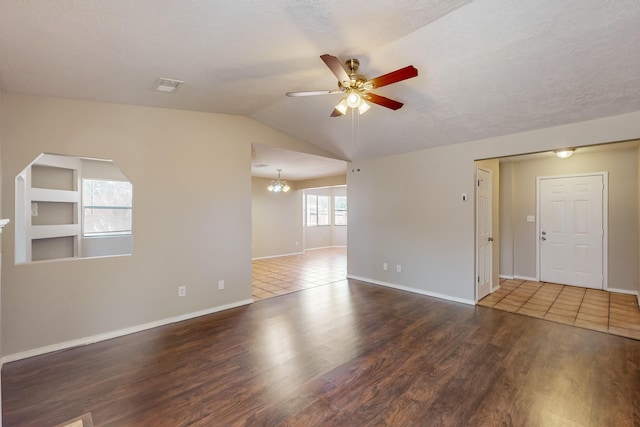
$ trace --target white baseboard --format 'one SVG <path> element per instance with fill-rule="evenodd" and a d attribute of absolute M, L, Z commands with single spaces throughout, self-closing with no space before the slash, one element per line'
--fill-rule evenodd
<path fill-rule="evenodd" d="M 604 290 L 611 292 L 619 293 L 624 294 L 634 295 L 638 296 L 638 292 L 636 291 L 622 289 L 612 288 L 607 288 Z"/>
<path fill-rule="evenodd" d="M 253 302 L 250 298 L 233 303 L 206 309 L 169 318 L 114 331 L 59 343 L 8 355 L 2 358 L 2 363 L 7 363 L 52 352 L 94 343 L 162 326 L 226 310 L 250 304 Z"/>
<path fill-rule="evenodd" d="M 347 278 L 361 281 L 392 288 L 405 291 L 428 296 L 469 305 L 475 305 L 475 301 L 438 293 L 427 291 L 420 289 L 399 285 L 367 278 L 352 275 L 348 275 Z"/>
<path fill-rule="evenodd" d="M 334 248 L 346 248 L 346 245 L 333 245 L 331 246 L 325 246 L 309 248 L 306 248 L 305 251 L 316 250 Z"/>
<path fill-rule="evenodd" d="M 326 249 L 333 248 L 346 248 L 346 246 L 344 245 L 336 245 L 338 246 L 333 245 L 335 246 L 326 246 L 310 248 L 305 249 L 299 252 L 283 254 L 274 255 L 259 257 L 252 258 L 252 261 L 266 259 L 283 257 L 288 256 L 300 255 L 307 251 Z"/>
<path fill-rule="evenodd" d="M 274 255 L 259 257 L 252 258 L 252 261 L 266 259 L 276 258 L 289 256 L 300 255 L 304 253 L 304 249 L 303 251 L 292 253 L 282 254 Z"/>
<path fill-rule="evenodd" d="M 539 281 L 538 278 L 534 277 L 530 277 L 524 276 L 515 275 L 514 274 L 513 279 L 521 280 L 532 281 L 536 282 Z"/>
<path fill-rule="evenodd" d="M 497 291 L 501 288 L 499 284 L 498 286 L 497 286 L 492 289 L 491 289 L 490 293 L 493 293 Z"/>
<path fill-rule="evenodd" d="M 499 278 L 504 279 L 510 280 L 514 279 L 514 276 L 512 275 L 499 275 Z"/>

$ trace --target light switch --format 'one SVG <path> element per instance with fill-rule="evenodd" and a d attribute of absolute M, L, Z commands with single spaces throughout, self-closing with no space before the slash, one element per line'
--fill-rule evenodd
<path fill-rule="evenodd" d="M 535 216 L 531 215 L 530 215 L 528 216 L 527 217 L 527 222 L 531 223 L 535 222 Z"/>

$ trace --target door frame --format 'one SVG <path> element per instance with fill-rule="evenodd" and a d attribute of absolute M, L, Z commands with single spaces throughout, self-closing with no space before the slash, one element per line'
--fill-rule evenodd
<path fill-rule="evenodd" d="M 491 195 L 490 206 L 491 215 L 489 217 L 489 226 L 491 237 L 493 234 L 493 196 L 493 170 L 476 165 L 474 190 L 475 208 L 475 259 L 474 298 L 476 305 L 479 299 L 479 277 L 480 267 L 479 234 L 478 191 L 478 182 L 479 171 L 481 170 L 486 173 L 488 173 L 491 178 L 492 184 L 490 188 Z M 495 291 L 495 285 L 493 281 L 493 243 L 490 243 L 491 247 L 490 252 L 491 258 L 489 262 L 489 294 Z"/>
<path fill-rule="evenodd" d="M 603 226 L 602 249 L 602 263 L 603 285 L 603 290 L 608 290 L 608 193 L 609 189 L 608 182 L 608 171 L 601 172 L 568 174 L 564 175 L 540 176 L 536 176 L 536 232 L 535 236 L 536 244 L 536 280 L 540 282 L 541 273 L 540 250 L 540 196 L 541 198 L 540 189 L 541 180 L 545 179 L 568 178 L 573 178 L 591 176 L 601 176 L 603 184 L 602 203 L 602 216 Z"/>

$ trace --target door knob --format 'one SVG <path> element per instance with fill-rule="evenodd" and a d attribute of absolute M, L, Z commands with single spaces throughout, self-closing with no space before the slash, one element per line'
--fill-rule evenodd
<path fill-rule="evenodd" d="M 543 236 L 542 235 L 541 240 L 545 241 L 546 239 L 547 238 Z"/>
<path fill-rule="evenodd" d="M 491 242 L 495 240 L 491 237 L 488 237 L 488 241 Z"/>
<path fill-rule="evenodd" d="M 541 232 L 542 235 L 546 235 L 546 232 L 544 231 Z"/>

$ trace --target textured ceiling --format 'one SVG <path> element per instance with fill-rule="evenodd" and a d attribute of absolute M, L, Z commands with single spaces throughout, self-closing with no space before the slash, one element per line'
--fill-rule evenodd
<path fill-rule="evenodd" d="M 535 1 L 493 0 L 353 0 L 348 2 L 305 0 L 224 0 L 220 1 L 120 0 L 0 0 L 0 88 L 7 92 L 84 99 L 222 113 L 246 115 L 324 149 L 345 160 L 362 159 L 625 113 L 640 110 L 640 1 L 539 0 Z M 361 60 L 360 72 L 370 78 L 411 64 L 419 68 L 419 77 L 379 89 L 377 93 L 406 103 L 396 112 L 375 105 L 364 116 L 329 118 L 338 95 L 297 98 L 284 97 L 286 91 L 336 89 L 336 79 L 318 57 L 326 52 L 345 60 L 353 56 Z M 173 95 L 151 90 L 162 76 L 186 81 Z"/>

